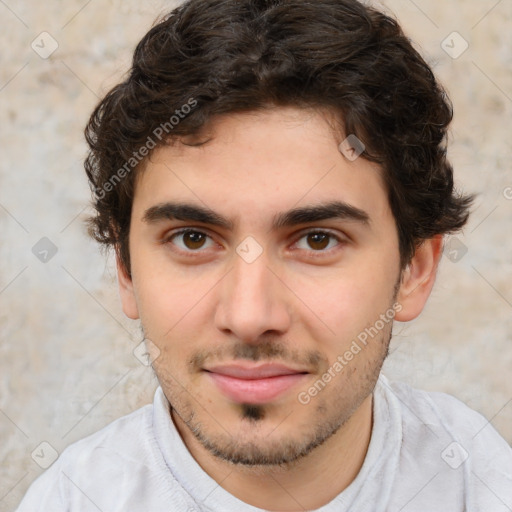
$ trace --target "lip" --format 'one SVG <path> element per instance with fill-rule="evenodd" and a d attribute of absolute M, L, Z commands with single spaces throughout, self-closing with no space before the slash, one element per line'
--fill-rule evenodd
<path fill-rule="evenodd" d="M 238 403 L 262 404 L 274 400 L 304 379 L 308 372 L 300 369 L 291 368 L 281 364 L 245 365 L 220 365 L 205 369 L 206 374 L 226 397 Z"/>

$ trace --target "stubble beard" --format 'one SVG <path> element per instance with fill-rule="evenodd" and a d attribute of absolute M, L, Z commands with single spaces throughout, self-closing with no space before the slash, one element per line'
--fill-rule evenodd
<path fill-rule="evenodd" d="M 354 396 L 344 396 L 342 386 L 339 394 L 319 393 L 307 406 L 294 404 L 301 412 L 304 407 L 311 407 L 311 412 L 307 418 L 310 422 L 295 429 L 293 434 L 279 437 L 278 433 L 279 425 L 272 434 L 261 435 L 266 419 L 272 412 L 272 405 L 237 404 L 237 414 L 246 435 L 235 438 L 228 433 L 228 429 L 222 429 L 221 434 L 211 434 L 211 428 L 202 422 L 196 412 L 199 408 L 194 406 L 194 401 L 180 393 L 176 396 L 170 397 L 170 412 L 176 424 L 178 417 L 204 449 L 217 458 L 239 467 L 262 469 L 272 467 L 287 469 L 292 467 L 318 447 L 322 445 L 342 428 L 368 396 L 372 394 L 383 364 L 389 352 L 389 346 L 392 334 L 392 322 L 390 322 L 379 338 L 373 339 L 370 343 L 379 344 L 378 351 L 365 367 L 363 376 L 353 376 L 361 380 Z M 328 400 L 334 396 L 340 396 L 339 407 L 334 407 Z M 351 372 L 350 364 L 341 373 Z M 289 423 L 289 416 L 282 424 Z M 334 381 L 327 386 L 336 385 Z"/>

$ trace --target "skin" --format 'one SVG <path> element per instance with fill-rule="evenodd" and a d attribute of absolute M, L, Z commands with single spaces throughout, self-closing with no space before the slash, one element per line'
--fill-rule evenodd
<path fill-rule="evenodd" d="M 299 392 L 307 391 L 351 345 L 356 336 L 399 303 L 395 320 L 408 321 L 420 314 L 433 286 L 441 251 L 441 235 L 422 243 L 406 270 L 400 271 L 397 232 L 379 167 L 361 158 L 349 162 L 337 148 L 342 140 L 322 112 L 283 107 L 217 117 L 200 135 L 156 150 L 137 179 L 130 229 L 131 278 L 118 261 L 118 274 L 123 310 L 129 318 L 140 319 L 147 339 L 151 340 L 157 358 L 152 365 L 170 405 L 173 419 L 189 451 L 207 473 L 233 495 L 250 504 L 268 510 L 290 511 L 319 508 L 333 499 L 354 480 L 362 465 L 372 434 L 372 393 L 388 349 L 392 325 L 390 321 L 306 406 L 298 401 Z M 204 368 L 211 364 L 278 362 L 308 372 L 295 386 L 267 403 L 251 407 L 228 398 L 218 389 Z M 340 200 L 368 214 L 367 223 L 353 218 L 333 218 L 281 227 L 272 226 L 276 214 L 300 207 L 323 204 Z M 229 228 L 201 222 L 147 215 L 154 208 L 170 202 L 179 202 L 208 208 L 233 223 Z M 249 264 L 235 250 L 250 235 L 264 252 Z M 184 226 L 205 234 L 175 235 Z"/>

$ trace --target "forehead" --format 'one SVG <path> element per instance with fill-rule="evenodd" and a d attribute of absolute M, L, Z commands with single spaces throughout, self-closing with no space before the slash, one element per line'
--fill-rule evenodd
<path fill-rule="evenodd" d="M 133 208 L 140 214 L 155 205 L 171 201 L 200 204 L 235 221 L 254 217 L 274 219 L 277 212 L 312 203 L 340 201 L 366 212 L 372 217 L 389 216 L 389 206 L 381 169 L 376 165 L 362 158 L 350 161 L 341 153 L 339 146 L 345 136 L 335 131 L 329 118 L 321 112 L 291 108 L 277 108 L 269 110 L 218 116 L 197 137 L 184 139 L 156 149 L 138 176 Z"/>

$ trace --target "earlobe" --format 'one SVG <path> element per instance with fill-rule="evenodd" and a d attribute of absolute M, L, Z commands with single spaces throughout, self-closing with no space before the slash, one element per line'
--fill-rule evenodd
<path fill-rule="evenodd" d="M 403 272 L 400 286 L 397 297 L 397 300 L 402 306 L 400 311 L 396 313 L 395 320 L 404 322 L 409 321 L 417 317 L 423 309 L 434 285 L 438 266 L 442 253 L 443 235 L 437 235 L 431 239 L 425 240 L 418 246 L 414 255 L 409 264 Z"/>
<path fill-rule="evenodd" d="M 118 282 L 119 290 L 123 311 L 128 318 L 133 319 L 139 319 L 138 309 L 132 280 L 120 259 L 118 255 L 116 255 L 116 262 Z"/>

